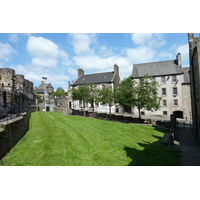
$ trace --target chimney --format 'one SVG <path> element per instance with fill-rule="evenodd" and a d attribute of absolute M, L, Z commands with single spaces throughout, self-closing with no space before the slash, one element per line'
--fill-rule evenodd
<path fill-rule="evenodd" d="M 84 73 L 84 72 L 82 68 L 79 68 L 78 71 L 78 77 L 85 74 Z"/>
<path fill-rule="evenodd" d="M 182 53 L 178 53 L 176 57 L 177 65 L 181 67 L 182 67 L 181 54 Z"/>
<path fill-rule="evenodd" d="M 115 62 L 114 67 L 114 72 L 119 75 L 119 68 L 117 64 Z"/>

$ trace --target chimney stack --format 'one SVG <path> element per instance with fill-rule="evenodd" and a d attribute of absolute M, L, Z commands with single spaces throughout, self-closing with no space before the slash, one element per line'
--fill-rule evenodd
<path fill-rule="evenodd" d="M 78 77 L 85 74 L 84 73 L 84 72 L 82 68 L 79 68 L 78 71 Z"/>
<path fill-rule="evenodd" d="M 182 67 L 181 54 L 182 53 L 178 53 L 176 57 L 177 63 L 178 66 Z"/>
<path fill-rule="evenodd" d="M 114 72 L 117 74 L 119 74 L 119 68 L 117 64 L 115 62 L 114 67 Z"/>

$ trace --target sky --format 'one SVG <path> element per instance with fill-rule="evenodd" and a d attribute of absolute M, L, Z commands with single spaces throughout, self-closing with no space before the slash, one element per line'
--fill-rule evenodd
<path fill-rule="evenodd" d="M 115 62 L 119 66 L 120 76 L 121 80 L 131 75 L 133 64 L 170 60 L 177 58 L 176 57 L 177 53 L 181 53 L 182 57 L 182 67 L 189 67 L 189 61 L 188 40 L 187 33 L 0 33 L 0 68 L 10 68 L 14 69 L 16 74 L 23 74 L 25 78 L 33 82 L 35 87 L 41 83 L 43 77 L 47 77 L 47 83 L 51 83 L 55 90 L 59 87 L 61 87 L 67 90 L 69 81 L 71 82 L 77 78 L 77 71 L 79 67 L 83 68 L 85 74 L 113 71 Z M 195 34 L 195 36 L 199 36 L 199 34 Z"/>

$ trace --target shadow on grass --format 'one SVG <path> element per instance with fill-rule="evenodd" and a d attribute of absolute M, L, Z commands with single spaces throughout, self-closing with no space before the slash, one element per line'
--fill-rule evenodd
<path fill-rule="evenodd" d="M 132 160 L 129 164 L 128 166 L 175 166 L 177 165 L 178 157 L 177 151 L 175 150 L 168 149 L 164 146 L 160 144 L 160 139 L 163 137 L 159 137 L 154 135 L 152 136 L 159 140 L 152 143 L 146 142 L 144 140 L 144 143 L 138 143 L 139 146 L 142 147 L 141 150 L 138 150 L 138 149 L 125 146 L 123 150 L 127 151 L 126 152 L 127 157 L 130 157 Z"/>

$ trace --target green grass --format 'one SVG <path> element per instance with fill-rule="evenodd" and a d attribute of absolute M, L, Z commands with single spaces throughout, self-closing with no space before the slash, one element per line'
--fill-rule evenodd
<path fill-rule="evenodd" d="M 74 116 L 68 116 L 53 112 L 35 112 L 31 114 L 28 132 L 2 160 L 5 166 L 125 166 L 129 165 L 150 166 L 168 166 L 175 165 L 176 159 L 176 151 L 168 150 L 158 142 L 163 136 L 164 132 L 153 127 L 129 124 L 125 124 L 117 122 L 105 121 L 96 119 Z"/>

